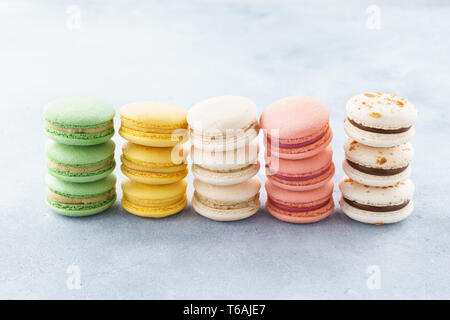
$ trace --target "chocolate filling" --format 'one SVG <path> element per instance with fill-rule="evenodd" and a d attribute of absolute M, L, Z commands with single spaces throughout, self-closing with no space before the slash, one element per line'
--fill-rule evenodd
<path fill-rule="evenodd" d="M 404 167 L 392 169 L 391 169 L 369 168 L 353 162 L 347 159 L 347 163 L 352 167 L 357 170 L 367 174 L 379 176 L 390 176 L 398 174 L 404 171 L 408 168 L 408 165 Z"/>
<path fill-rule="evenodd" d="M 278 203 L 273 200 L 274 199 L 269 198 L 270 201 L 273 206 L 282 210 L 284 210 L 290 212 L 304 212 L 316 210 L 321 208 L 325 206 L 329 203 L 330 199 L 328 199 L 324 202 L 314 206 L 306 207 L 296 207 L 286 206 Z"/>
<path fill-rule="evenodd" d="M 387 212 L 396 211 L 401 209 L 407 206 L 410 201 L 411 200 L 408 200 L 402 203 L 403 204 L 388 206 L 376 206 L 361 204 L 357 202 L 347 199 L 343 196 L 344 201 L 350 205 L 358 209 L 367 211 L 376 212 Z"/>
<path fill-rule="evenodd" d="M 366 131 L 375 133 L 388 134 L 394 134 L 403 133 L 407 131 L 411 128 L 411 126 L 403 128 L 395 129 L 384 129 L 369 127 L 362 125 L 354 121 L 349 118 L 347 118 L 351 124 L 360 129 Z"/>
<path fill-rule="evenodd" d="M 316 137 L 312 139 L 301 143 L 291 144 L 278 143 L 278 147 L 281 148 L 289 148 L 287 149 L 293 148 L 297 148 L 309 145 L 314 143 L 318 141 L 323 137 L 324 137 L 328 130 L 327 130 L 323 132 L 323 133 Z M 270 137 L 267 137 L 267 140 L 269 144 L 272 144 L 272 141 Z"/>

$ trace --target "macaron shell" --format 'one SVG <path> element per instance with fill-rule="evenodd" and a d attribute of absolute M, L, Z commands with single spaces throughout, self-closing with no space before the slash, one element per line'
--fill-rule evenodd
<path fill-rule="evenodd" d="M 257 174 L 260 168 L 259 161 L 257 163 L 241 169 L 237 171 L 228 172 L 224 172 L 216 171 L 205 169 L 199 166 L 193 165 L 192 167 L 192 171 L 196 179 L 200 180 L 206 183 L 211 184 L 222 186 L 238 184 L 246 181 L 251 178 Z"/>
<path fill-rule="evenodd" d="M 375 206 L 388 206 L 397 205 L 412 199 L 414 191 L 414 185 L 411 180 L 408 180 L 401 182 L 394 186 L 386 187 L 378 187 L 363 185 L 358 183 L 347 177 L 344 177 L 338 184 L 344 198 L 363 204 Z"/>
<path fill-rule="evenodd" d="M 234 202 L 238 202 L 245 201 L 255 196 L 259 193 L 261 185 L 261 181 L 256 175 L 246 181 L 238 184 L 222 186 L 215 185 L 204 182 L 198 179 L 194 179 L 194 187 L 196 191 L 201 195 L 207 198 L 218 201 Z"/>
<path fill-rule="evenodd" d="M 329 122 L 329 110 L 325 103 L 313 97 L 303 96 L 294 96 L 279 100 L 270 105 L 262 114 L 260 120 L 261 128 L 270 135 L 270 130 L 279 130 L 278 133 L 280 139 L 309 136 L 320 131 Z"/>
<path fill-rule="evenodd" d="M 289 204 L 307 204 L 312 205 L 317 204 L 314 202 L 323 202 L 327 200 L 332 195 L 334 187 L 334 181 L 328 181 L 323 187 L 310 190 L 302 192 L 286 190 L 279 187 L 271 181 L 267 180 L 265 184 L 265 188 L 268 196 L 278 202 Z"/>
<path fill-rule="evenodd" d="M 343 200 L 342 196 L 340 200 L 340 205 L 341 209 L 346 215 L 352 219 L 363 223 L 379 225 L 382 224 L 389 224 L 399 222 L 405 219 L 413 212 L 414 208 L 413 201 L 410 201 L 407 206 L 401 209 L 396 211 L 386 212 L 373 212 L 369 211 L 361 210 L 350 205 Z"/>
<path fill-rule="evenodd" d="M 324 207 L 319 209 L 314 212 L 310 212 L 311 216 L 298 216 L 294 215 L 290 212 L 282 210 L 272 205 L 271 201 L 269 199 L 266 203 L 266 208 L 271 215 L 278 219 L 286 222 L 299 224 L 312 223 L 320 221 L 328 217 L 333 212 L 334 208 L 334 203 L 333 198 L 330 198 L 329 203 Z"/>
<path fill-rule="evenodd" d="M 276 173 L 282 175 L 309 175 L 323 170 L 331 165 L 333 152 L 331 146 L 329 146 L 321 152 L 312 157 L 306 158 L 307 159 L 296 160 L 286 159 L 266 156 L 266 164 L 272 173 Z"/>
<path fill-rule="evenodd" d="M 133 162 L 146 164 L 151 165 L 155 167 L 166 167 L 179 165 L 185 163 L 188 153 L 188 149 L 182 145 L 176 148 L 160 148 L 152 147 L 130 143 L 128 142 L 123 145 L 122 150 L 123 155 L 128 159 Z"/>
<path fill-rule="evenodd" d="M 395 185 L 400 182 L 408 180 L 411 174 L 411 168 L 409 167 L 399 174 L 387 176 L 383 176 L 371 175 L 360 171 L 350 166 L 345 159 L 342 164 L 343 170 L 348 177 L 357 182 L 361 184 L 373 186 L 378 187 L 386 187 Z"/>
<path fill-rule="evenodd" d="M 207 132 L 211 130 L 215 133 L 218 129 L 222 131 L 233 129 L 243 129 L 251 123 L 257 120 L 257 107 L 254 102 L 247 98 L 236 96 L 220 96 L 207 99 L 196 104 L 190 109 L 187 115 L 187 120 L 190 126 L 193 130 Z"/>
<path fill-rule="evenodd" d="M 113 156 L 115 148 L 115 143 L 111 140 L 103 144 L 92 146 L 83 146 L 85 147 L 61 144 L 50 140 L 46 143 L 46 147 L 45 149 L 47 157 L 54 162 L 60 164 L 68 166 L 87 166 L 100 163 Z"/>
<path fill-rule="evenodd" d="M 243 166 L 257 163 L 258 159 L 259 148 L 258 139 L 253 139 L 250 143 L 239 148 L 220 152 L 214 152 L 202 149 L 196 148 L 192 145 L 190 154 L 193 164 L 198 165 L 204 168 L 212 170 L 228 170 Z"/>
<path fill-rule="evenodd" d="M 303 159 L 311 157 L 316 155 L 322 151 L 326 149 L 331 142 L 333 137 L 333 133 L 330 127 L 327 132 L 321 139 L 314 143 L 303 147 L 295 148 L 279 148 L 274 145 L 268 144 L 265 140 L 266 153 L 273 156 L 285 159 Z"/>
<path fill-rule="evenodd" d="M 197 213 L 209 219 L 217 221 L 235 221 L 245 219 L 255 214 L 259 210 L 260 206 L 260 201 L 258 200 L 254 206 L 250 206 L 245 208 L 233 209 L 218 209 L 206 206 L 196 199 L 195 195 L 194 195 L 191 202 L 194 209 Z"/>
<path fill-rule="evenodd" d="M 194 135 L 191 135 L 191 141 L 192 145 L 196 148 L 211 152 L 223 152 L 243 148 L 250 143 L 256 139 L 259 133 L 259 126 L 256 130 L 252 128 L 243 132 L 238 135 L 232 135 L 223 140 L 214 140 L 206 142 L 199 138 Z"/>
<path fill-rule="evenodd" d="M 122 163 L 121 168 L 122 173 L 131 179 L 137 182 L 148 184 L 156 184 L 160 185 L 171 184 L 181 180 L 187 176 L 188 172 L 188 168 L 183 168 L 182 170 L 175 172 L 168 171 L 168 172 L 140 170 L 134 169 Z"/>
<path fill-rule="evenodd" d="M 158 202 L 176 197 L 180 197 L 186 192 L 187 184 L 187 180 L 182 180 L 172 184 L 160 185 L 143 184 L 129 179 L 125 179 L 122 183 L 122 188 L 124 195 L 130 198 L 135 198 L 139 199 L 152 200 Z"/>
<path fill-rule="evenodd" d="M 78 146 L 88 146 L 101 144 L 106 142 L 112 138 L 114 134 L 114 129 L 112 128 L 108 129 L 103 132 L 87 134 L 75 134 L 67 133 L 59 131 L 46 127 L 45 131 L 48 137 L 52 139 L 57 142 L 64 144 Z"/>
<path fill-rule="evenodd" d="M 102 126 L 110 121 L 114 118 L 115 112 L 113 106 L 106 102 L 97 99 L 85 98 L 70 98 L 51 102 L 45 107 L 44 116 L 46 120 L 54 124 L 70 128 L 90 128 Z"/>
<path fill-rule="evenodd" d="M 63 208 L 55 206 L 56 205 L 48 200 L 49 199 L 46 200 L 49 207 L 54 211 L 62 215 L 73 217 L 81 217 L 93 215 L 100 213 L 106 210 L 114 204 L 116 200 L 116 195 L 114 195 L 114 197 L 107 202 L 100 206 L 93 208 L 86 209 L 82 210 L 70 210 L 69 206 L 66 207 L 68 208 Z"/>
<path fill-rule="evenodd" d="M 316 189 L 321 187 L 325 185 L 332 180 L 335 172 L 335 167 L 333 162 L 327 171 L 322 175 L 306 181 L 298 181 L 300 182 L 292 181 L 287 181 L 276 177 L 266 172 L 267 176 L 267 179 L 277 186 L 283 189 L 293 191 L 307 191 Z"/>
<path fill-rule="evenodd" d="M 136 127 L 155 129 L 159 129 L 172 130 L 180 128 L 187 128 L 187 123 L 186 118 L 187 110 L 178 106 L 166 103 L 158 102 L 134 102 L 123 106 L 120 110 L 120 114 L 121 118 L 129 121 Z"/>
<path fill-rule="evenodd" d="M 411 143 L 407 143 L 397 146 L 386 148 L 376 148 L 365 145 L 351 139 L 349 139 L 344 143 L 344 148 L 346 159 L 363 166 L 371 168 L 384 169 L 390 169 L 408 166 L 413 157 L 414 151 L 413 147 Z"/>
<path fill-rule="evenodd" d="M 151 206 L 152 207 L 146 206 L 138 205 L 129 201 L 126 197 L 122 197 L 122 205 L 125 210 L 132 214 L 143 217 L 148 218 L 161 218 L 176 214 L 183 210 L 187 204 L 187 197 L 185 194 L 181 199 L 181 200 L 173 204 L 166 206 L 159 206 L 161 207 Z"/>
<path fill-rule="evenodd" d="M 413 125 L 413 123 L 417 117 L 417 111 L 414 105 L 405 99 L 397 96 L 395 94 L 375 93 L 363 93 L 353 97 L 346 103 L 347 116 L 351 119 L 365 126 L 387 130 L 394 129 L 405 128 Z"/>
<path fill-rule="evenodd" d="M 412 127 L 407 131 L 402 133 L 390 134 L 386 134 L 370 132 L 360 129 L 351 124 L 346 117 L 344 121 L 344 129 L 347 135 L 354 140 L 362 144 L 373 147 L 392 147 L 404 144 L 411 140 L 415 133 L 414 127 Z"/>

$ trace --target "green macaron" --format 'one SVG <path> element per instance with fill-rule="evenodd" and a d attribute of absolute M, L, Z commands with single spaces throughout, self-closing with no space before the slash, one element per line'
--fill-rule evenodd
<path fill-rule="evenodd" d="M 111 140 L 101 144 L 89 146 L 81 146 L 67 145 L 49 140 L 46 145 L 46 152 L 48 159 L 47 165 L 48 173 L 59 179 L 71 182 L 84 183 L 99 180 L 109 175 L 114 169 L 116 164 L 114 158 L 115 143 Z"/>
<path fill-rule="evenodd" d="M 44 115 L 46 122 L 45 131 L 50 138 L 58 142 L 71 145 L 93 145 L 102 143 L 107 141 L 114 135 L 114 127 L 113 120 L 115 113 L 114 108 L 110 104 L 100 100 L 87 98 L 72 98 L 55 101 L 50 103 L 45 107 Z"/>
<path fill-rule="evenodd" d="M 116 177 L 112 174 L 105 178 L 93 182 L 85 183 L 74 183 L 58 179 L 50 175 L 46 175 L 46 182 L 47 186 L 46 195 L 46 200 L 51 209 L 60 214 L 68 216 L 86 216 L 99 213 L 110 207 L 116 201 L 116 189 L 115 191 Z"/>

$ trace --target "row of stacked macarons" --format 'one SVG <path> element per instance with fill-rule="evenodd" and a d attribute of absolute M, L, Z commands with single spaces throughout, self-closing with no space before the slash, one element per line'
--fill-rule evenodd
<path fill-rule="evenodd" d="M 48 104 L 45 111 L 46 126 L 45 130 L 50 139 L 46 145 L 47 163 L 48 173 L 46 177 L 46 201 L 53 210 L 61 214 L 71 216 L 83 216 L 95 214 L 105 210 L 115 203 L 116 197 L 116 176 L 112 173 L 116 165 L 114 158 L 115 143 L 111 139 L 114 134 L 114 127 L 113 120 L 115 112 L 111 105 L 103 101 L 92 99 L 65 99 Z"/>
<path fill-rule="evenodd" d="M 344 122 L 344 128 L 349 138 L 344 145 L 345 157 L 342 165 L 345 175 L 339 185 L 342 195 L 340 201 L 340 206 L 344 213 L 353 219 L 364 223 L 381 224 L 398 222 L 408 217 L 414 209 L 413 201 L 414 185 L 410 179 L 411 171 L 410 163 L 413 155 L 413 148 L 410 142 L 415 130 L 413 124 L 417 116 L 415 108 L 409 101 L 394 94 L 386 94 L 377 92 L 360 94 L 349 100 L 346 106 L 347 116 Z"/>
<path fill-rule="evenodd" d="M 187 149 L 184 144 L 190 135 L 195 190 L 192 202 L 195 211 L 214 220 L 226 221 L 243 219 L 255 213 L 260 208 L 259 195 L 261 181 L 255 176 L 259 170 L 258 151 L 258 133 L 261 125 L 265 136 L 268 201 L 266 205 L 268 211 L 281 220 L 300 223 L 313 222 L 323 219 L 333 211 L 334 204 L 332 197 L 334 168 L 330 144 L 332 133 L 329 124 L 329 111 L 324 103 L 312 97 L 292 97 L 277 101 L 264 111 L 258 122 L 256 105 L 247 98 L 227 96 L 209 99 L 194 106 L 188 111 L 170 104 L 150 102 L 128 104 L 120 109 L 121 122 L 120 135 L 128 141 L 123 148 L 121 171 L 129 178 L 122 183 L 122 204 L 126 211 L 145 217 L 163 217 L 181 211 L 186 204 Z M 112 119 L 101 118 L 93 106 L 97 100 L 81 99 L 73 99 L 55 102 L 48 105 L 45 112 L 47 134 L 60 143 L 63 136 L 71 145 L 89 144 L 89 139 L 97 140 L 104 134 L 105 124 Z M 68 208 L 68 212 L 57 211 L 69 215 L 85 215 Z M 67 169 L 68 165 L 53 159 L 52 161 Z M 55 128 L 65 127 L 64 131 L 54 132 Z M 96 181 L 97 185 L 104 183 L 104 178 Z M 70 195 L 67 187 L 61 194 Z M 73 121 L 59 122 L 63 118 Z M 65 116 L 54 116 L 59 113 Z"/>

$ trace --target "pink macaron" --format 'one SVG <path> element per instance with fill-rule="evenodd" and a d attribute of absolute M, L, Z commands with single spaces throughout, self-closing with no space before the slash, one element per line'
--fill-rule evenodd
<path fill-rule="evenodd" d="M 326 148 L 332 140 L 332 131 L 329 125 L 329 109 L 325 103 L 313 97 L 305 96 L 295 96 L 279 100 L 270 105 L 262 114 L 260 120 L 260 125 L 263 130 L 265 137 L 266 150 L 268 155 L 272 154 L 278 157 L 286 159 L 301 159 L 310 157 L 318 153 Z"/>
<path fill-rule="evenodd" d="M 293 191 L 305 191 L 318 188 L 328 183 L 334 177 L 335 167 L 332 158 L 333 153 L 331 146 L 327 146 L 325 149 L 310 158 L 294 160 L 278 158 L 273 155 L 270 156 L 266 155 L 266 174 L 268 178 L 272 183 L 280 188 Z"/>
<path fill-rule="evenodd" d="M 334 186 L 334 182 L 331 180 L 321 187 L 316 189 L 301 192 L 295 191 L 291 191 L 280 188 L 268 180 L 265 185 L 267 194 L 266 209 L 276 218 L 283 221 L 293 223 L 311 223 L 319 221 L 329 216 L 334 211 L 334 201 L 332 195 Z"/>

